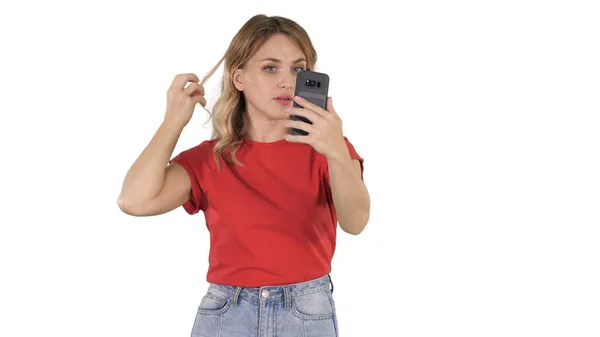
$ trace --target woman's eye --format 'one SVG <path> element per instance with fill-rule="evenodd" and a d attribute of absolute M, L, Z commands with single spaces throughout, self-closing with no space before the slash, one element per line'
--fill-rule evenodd
<path fill-rule="evenodd" d="M 273 72 L 277 70 L 278 69 L 274 66 L 265 66 L 267 67 L 263 68 L 269 72 Z M 294 71 L 297 73 L 301 71 L 306 70 L 302 67 L 294 67 Z"/>

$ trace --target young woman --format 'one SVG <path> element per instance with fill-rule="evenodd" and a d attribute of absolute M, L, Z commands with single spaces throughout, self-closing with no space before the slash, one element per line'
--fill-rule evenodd
<path fill-rule="evenodd" d="M 337 222 L 343 231 L 356 235 L 364 229 L 369 219 L 370 199 L 362 179 L 363 160 L 342 132 L 342 122 L 329 97 L 326 111 L 301 99 L 295 101 L 303 108 L 293 108 L 296 74 L 303 70 L 312 70 L 317 60 L 316 53 L 306 31 L 295 22 L 286 18 L 257 15 L 246 22 L 233 39 L 224 56 L 202 81 L 194 74 L 177 75 L 168 91 L 167 108 L 163 122 L 148 145 L 134 163 L 126 175 L 118 203 L 123 212 L 137 217 L 163 214 L 181 206 L 191 215 L 203 211 L 210 234 L 209 269 L 207 275 L 208 289 L 199 306 L 191 336 L 231 337 L 246 336 L 309 337 L 339 336 L 332 283 L 329 275 L 336 242 Z M 224 60 L 222 92 L 211 113 L 213 137 L 172 157 L 177 140 L 190 119 L 196 104 L 206 107 L 203 84 Z M 291 127 L 307 131 L 310 135 L 288 135 Z M 291 115 L 305 116 L 314 124 L 290 120 Z"/>

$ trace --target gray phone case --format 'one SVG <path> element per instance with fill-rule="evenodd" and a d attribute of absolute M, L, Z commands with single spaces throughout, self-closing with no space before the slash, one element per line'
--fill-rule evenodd
<path fill-rule="evenodd" d="M 326 104 L 328 95 L 329 77 L 327 74 L 306 70 L 298 73 L 296 79 L 295 96 L 299 96 L 320 107 L 326 110 Z M 289 134 L 294 135 L 308 135 L 308 132 L 294 128 L 290 128 Z M 313 123 L 304 117 L 295 115 L 292 115 L 290 119 L 302 121 L 309 124 Z M 293 106 L 296 108 L 302 108 L 294 101 Z"/>

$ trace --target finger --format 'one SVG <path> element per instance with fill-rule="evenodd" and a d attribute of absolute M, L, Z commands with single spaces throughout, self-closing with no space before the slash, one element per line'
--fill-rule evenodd
<path fill-rule="evenodd" d="M 205 107 L 207 103 L 205 98 L 201 95 L 194 95 L 196 96 L 192 96 L 192 97 L 196 104 L 197 103 L 199 104 L 203 107 Z"/>
<path fill-rule="evenodd" d="M 320 115 L 324 115 L 324 110 L 320 107 L 303 98 L 299 96 L 295 96 L 295 99 L 296 103 L 303 107 L 303 108 L 311 110 Z"/>
<path fill-rule="evenodd" d="M 328 97 L 326 105 L 327 111 L 331 113 L 335 116 L 338 116 L 336 111 L 335 110 L 333 106 L 332 99 L 331 97 Z"/>
<path fill-rule="evenodd" d="M 282 124 L 287 127 L 299 129 L 308 132 L 309 134 L 313 134 L 317 131 L 316 130 L 311 124 L 306 123 L 302 121 L 287 120 Z"/>
<path fill-rule="evenodd" d="M 306 118 L 312 122 L 313 124 L 322 118 L 322 117 L 313 111 L 303 108 L 288 108 L 288 112 L 292 115 L 301 116 Z"/>
<path fill-rule="evenodd" d="M 191 83 L 188 87 L 184 89 L 184 91 L 187 95 L 192 96 L 193 94 L 197 94 L 204 95 L 204 90 L 203 86 L 197 83 Z"/>
<path fill-rule="evenodd" d="M 186 74 L 180 74 L 176 75 L 172 82 L 171 88 L 172 87 L 178 88 L 180 89 L 184 89 L 185 84 L 189 82 L 196 82 L 196 83 L 200 81 L 198 77 L 194 74 L 192 73 L 188 73 Z"/>
<path fill-rule="evenodd" d="M 205 90 L 202 84 L 196 83 L 191 83 L 195 85 L 197 89 L 196 88 L 195 93 L 197 93 L 204 96 L 205 94 Z"/>
<path fill-rule="evenodd" d="M 291 135 L 287 134 L 285 135 L 284 136 L 284 140 L 285 139 L 289 142 L 300 143 L 304 143 L 308 144 L 310 141 L 308 137 L 309 136 L 297 135 Z"/>

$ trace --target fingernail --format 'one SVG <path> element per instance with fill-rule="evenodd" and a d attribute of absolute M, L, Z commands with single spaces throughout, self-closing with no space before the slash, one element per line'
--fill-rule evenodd
<path fill-rule="evenodd" d="M 294 97 L 296 101 L 301 101 L 302 98 L 300 96 L 296 96 Z"/>

